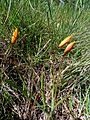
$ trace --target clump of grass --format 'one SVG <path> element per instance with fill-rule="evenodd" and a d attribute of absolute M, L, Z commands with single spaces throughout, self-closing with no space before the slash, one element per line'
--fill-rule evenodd
<path fill-rule="evenodd" d="M 46 119 L 64 119 L 68 117 L 70 119 L 79 119 L 83 117 L 89 120 L 90 112 L 90 97 L 89 93 L 90 89 L 89 82 L 90 74 L 90 53 L 89 30 L 90 32 L 89 23 L 90 17 L 89 13 L 90 10 L 83 6 L 86 6 L 86 2 L 85 4 L 80 1 L 75 2 L 73 7 L 71 2 L 63 5 L 58 5 L 54 2 L 44 1 L 40 0 L 34 1 L 27 0 L 13 1 L 1 1 L 0 7 L 0 11 L 4 11 L 1 14 L 0 19 L 1 23 L 0 32 L 1 45 L 2 43 L 7 47 L 4 48 L 0 47 L 0 80 L 1 78 L 0 85 L 0 111 L 1 109 L 0 118 L 3 119 Z M 73 33 L 75 33 L 73 38 L 76 42 L 74 49 L 64 57 L 62 62 L 63 53 L 63 49 L 59 49 L 58 46 L 62 39 L 66 38 L 68 36 Z M 19 28 L 20 34 L 16 44 L 10 49 L 11 38 L 13 29 L 15 27 Z"/>

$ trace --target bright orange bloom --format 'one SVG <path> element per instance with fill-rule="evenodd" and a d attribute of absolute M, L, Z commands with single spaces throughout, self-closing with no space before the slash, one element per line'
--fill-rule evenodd
<path fill-rule="evenodd" d="M 72 40 L 73 34 L 71 34 L 71 35 L 67 37 L 59 44 L 59 48 L 61 48 L 66 44 L 69 42 L 70 42 L 71 38 Z"/>
<path fill-rule="evenodd" d="M 65 55 L 72 50 L 73 47 L 76 42 L 74 42 L 76 41 L 72 42 L 68 45 L 64 51 L 64 55 Z"/>
<path fill-rule="evenodd" d="M 17 27 L 13 33 L 11 41 L 12 44 L 15 44 L 18 36 L 18 30 Z"/>

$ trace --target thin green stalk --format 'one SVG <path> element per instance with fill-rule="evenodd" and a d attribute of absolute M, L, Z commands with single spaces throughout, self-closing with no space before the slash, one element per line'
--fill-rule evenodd
<path fill-rule="evenodd" d="M 42 72 L 41 77 L 41 93 L 42 99 L 44 110 L 45 112 L 46 108 L 46 101 L 44 89 L 44 72 Z"/>
<path fill-rule="evenodd" d="M 51 9 L 51 5 L 49 0 L 47 0 L 49 10 L 50 14 L 51 21 L 53 19 Z"/>
<path fill-rule="evenodd" d="M 7 16 L 4 22 L 4 25 L 6 23 L 9 17 L 11 6 L 11 0 L 9 2 L 8 13 L 7 11 Z"/>

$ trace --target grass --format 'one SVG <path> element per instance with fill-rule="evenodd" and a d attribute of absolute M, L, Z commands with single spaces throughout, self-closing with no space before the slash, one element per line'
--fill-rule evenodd
<path fill-rule="evenodd" d="M 30 119 L 34 120 L 39 119 L 45 120 L 70 119 L 70 120 L 75 119 L 90 120 L 90 59 L 90 36 L 89 34 L 90 28 L 89 24 L 90 20 L 90 8 L 89 6 L 90 2 L 85 0 L 69 1 L 64 2 L 64 4 L 58 3 L 58 1 L 38 0 L 26 0 L 10 1 L 12 0 L 7 1 L 1 0 L 0 3 L 0 24 L 1 22 L 0 29 L 0 89 L 0 120 L 5 120 L 3 119 L 9 120 L 20 119 L 25 120 Z M 73 50 L 64 57 L 63 56 L 63 52 L 66 46 L 63 49 L 57 47 L 61 41 L 74 32 L 74 38 L 70 41 L 76 41 L 76 45 L 74 46 Z M 15 28 L 19 28 L 19 35 L 16 43 L 11 46 L 11 39 L 13 32 Z"/>

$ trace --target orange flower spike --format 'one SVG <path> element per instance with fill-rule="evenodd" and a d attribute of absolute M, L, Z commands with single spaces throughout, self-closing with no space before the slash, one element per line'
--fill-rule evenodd
<path fill-rule="evenodd" d="M 68 41 L 69 43 L 72 38 L 74 34 L 71 34 L 71 35 L 67 37 L 59 44 L 59 48 L 62 48 L 66 43 L 67 45 Z"/>
<path fill-rule="evenodd" d="M 68 45 L 64 51 L 64 55 L 65 55 L 72 50 L 72 49 L 76 42 L 74 42 L 76 41 L 72 42 Z"/>
<path fill-rule="evenodd" d="M 12 44 L 15 44 L 18 36 L 18 29 L 17 27 L 13 33 L 11 41 Z"/>

